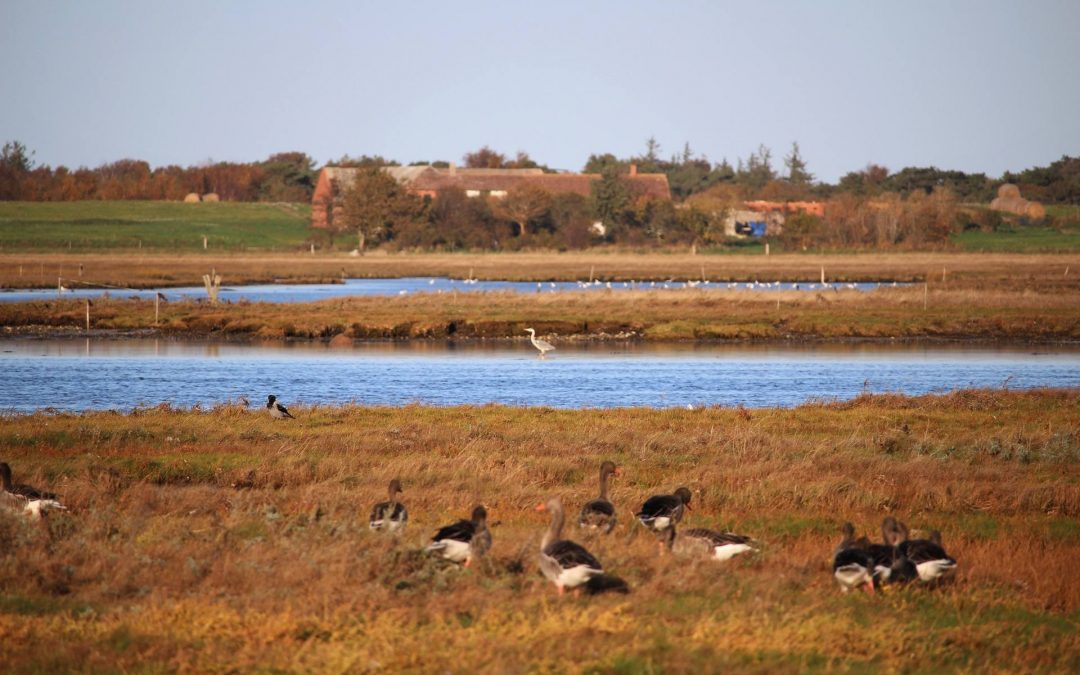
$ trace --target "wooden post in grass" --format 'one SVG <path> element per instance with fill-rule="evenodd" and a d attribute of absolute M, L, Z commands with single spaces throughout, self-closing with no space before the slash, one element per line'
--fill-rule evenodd
<path fill-rule="evenodd" d="M 62 289 L 63 291 L 62 282 L 62 278 L 58 276 L 58 286 L 57 284 L 58 297 L 62 295 Z"/>
<path fill-rule="evenodd" d="M 155 312 L 154 325 L 157 326 L 159 322 L 159 307 L 161 294 L 155 290 L 154 303 L 154 308 Z"/>
<path fill-rule="evenodd" d="M 83 275 L 83 264 L 80 263 L 79 266 L 78 270 L 78 274 L 81 278 Z"/>
<path fill-rule="evenodd" d="M 765 242 L 764 248 L 764 252 L 766 256 L 770 256 L 770 247 L 769 242 Z"/>
<path fill-rule="evenodd" d="M 942 274 L 942 283 L 946 283 L 946 269 L 943 265 Z"/>
<path fill-rule="evenodd" d="M 204 250 L 207 250 L 208 246 L 208 238 L 204 234 L 203 239 L 203 246 Z"/>
<path fill-rule="evenodd" d="M 216 270 L 212 270 L 211 274 L 207 275 L 203 275 L 204 284 L 210 300 L 211 304 L 216 305 L 218 302 L 218 296 L 220 288 L 221 276 L 216 274 Z"/>
<path fill-rule="evenodd" d="M 820 280 L 822 285 L 825 285 L 825 271 L 823 265 L 821 268 Z"/>
<path fill-rule="evenodd" d="M 23 275 L 23 265 L 19 265 L 19 276 L 22 277 Z M 1067 268 L 1066 270 L 1066 276 L 1067 274 Z"/>
<path fill-rule="evenodd" d="M 590 270 L 590 278 L 589 280 L 591 284 L 594 281 L 595 275 L 595 266 L 593 265 Z"/>
<path fill-rule="evenodd" d="M 91 302 L 89 298 L 86 298 L 85 313 L 86 331 L 89 332 L 90 328 L 90 310 Z"/>
<path fill-rule="evenodd" d="M 315 246 L 313 242 L 310 246 L 310 254 L 313 255 L 315 254 Z"/>

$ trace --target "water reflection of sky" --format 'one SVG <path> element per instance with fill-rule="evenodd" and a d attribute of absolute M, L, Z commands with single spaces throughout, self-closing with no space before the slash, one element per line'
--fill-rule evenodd
<path fill-rule="evenodd" d="M 435 277 L 411 277 L 405 278 L 350 279 L 341 284 L 269 284 L 231 287 L 226 285 L 221 288 L 219 298 L 224 301 L 272 302 L 277 303 L 305 302 L 353 296 L 390 296 L 420 293 L 442 293 L 507 291 L 524 293 L 600 292 L 605 291 L 695 289 L 703 291 L 732 290 L 753 292 L 788 291 L 819 291 L 839 292 L 856 290 L 867 291 L 894 284 L 862 283 L 831 284 L 826 288 L 819 283 L 801 282 L 701 282 L 694 280 L 643 282 L 549 282 L 473 281 Z M 82 288 L 74 281 L 61 293 L 56 288 L 0 291 L 0 302 L 15 302 L 63 299 L 96 298 L 107 294 L 111 297 L 152 299 L 156 291 Z M 201 286 L 159 289 L 168 300 L 206 299 L 206 290 Z"/>
<path fill-rule="evenodd" d="M 0 340 L 0 363 L 4 384 L 0 389 L 0 409 L 24 411 L 47 407 L 71 410 L 131 407 L 169 402 L 175 405 L 209 404 L 244 397 L 256 403 L 272 392 L 290 402 L 396 404 L 418 402 L 442 405 L 491 402 L 562 407 L 680 406 L 703 405 L 791 406 L 813 399 L 848 399 L 864 391 L 918 394 L 970 387 L 1080 387 L 1080 348 L 977 347 L 873 344 L 783 345 L 731 345 L 608 343 L 563 343 L 545 360 L 538 359 L 527 341 L 367 343 L 339 349 L 320 343 L 215 343 L 153 339 L 110 340 L 60 339 L 55 340 Z"/>

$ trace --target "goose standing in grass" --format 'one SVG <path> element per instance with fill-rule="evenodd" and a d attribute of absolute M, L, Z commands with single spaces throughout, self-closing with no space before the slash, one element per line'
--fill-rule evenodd
<path fill-rule="evenodd" d="M 909 530 L 903 522 L 899 523 L 897 551 L 899 555 L 908 560 L 915 566 L 920 580 L 927 583 L 934 582 L 949 576 L 956 570 L 957 562 L 945 552 L 941 542 L 940 531 L 932 531 L 927 539 L 908 540 Z"/>
<path fill-rule="evenodd" d="M 603 574 L 603 569 L 599 561 L 582 546 L 572 541 L 561 538 L 565 518 L 562 503 L 558 497 L 554 497 L 545 504 L 541 504 L 536 507 L 536 511 L 548 511 L 551 515 L 551 523 L 542 540 L 539 562 L 541 571 L 558 589 L 561 596 L 566 588 L 576 589 L 587 582 L 592 578 Z"/>
<path fill-rule="evenodd" d="M 843 592 L 848 592 L 853 589 L 862 586 L 870 593 L 874 592 L 873 560 L 863 546 L 854 540 L 854 526 L 849 522 L 842 527 L 843 538 L 834 555 L 833 566 L 834 577 L 840 585 Z"/>
<path fill-rule="evenodd" d="M 269 395 L 267 401 L 266 408 L 268 409 L 270 417 L 274 419 L 295 419 L 290 413 L 286 407 L 277 402 L 277 397 L 274 395 Z"/>
<path fill-rule="evenodd" d="M 539 350 L 539 354 L 540 358 L 544 358 L 547 352 L 556 350 L 556 348 L 545 340 L 536 338 L 536 331 L 532 328 L 527 328 L 526 330 L 530 335 L 530 340 L 532 345 Z"/>
<path fill-rule="evenodd" d="M 680 522 L 686 510 L 690 509 L 691 493 L 687 487 L 679 487 L 673 494 L 653 496 L 646 500 L 636 516 L 641 523 L 654 532 L 661 534 L 666 530 L 673 527 Z"/>
<path fill-rule="evenodd" d="M 470 520 L 462 520 L 442 528 L 436 533 L 425 551 L 438 553 L 445 559 L 458 563 L 464 562 L 465 566 L 470 566 L 473 556 L 483 556 L 491 547 L 492 538 L 486 524 L 487 510 L 481 505 L 477 505 L 474 509 Z"/>
<path fill-rule="evenodd" d="M 614 507 L 608 498 L 608 482 L 610 477 L 620 475 L 616 465 L 610 461 L 604 461 L 600 467 L 599 490 L 598 498 L 588 502 L 582 507 L 578 523 L 580 528 L 598 531 L 607 534 L 611 532 L 615 526 L 617 521 Z"/>
<path fill-rule="evenodd" d="M 910 560 L 900 554 L 897 548 L 901 542 L 903 538 L 899 521 L 891 515 L 882 520 L 882 544 L 871 543 L 864 537 L 857 540 L 856 545 L 866 551 L 872 563 L 875 580 L 882 583 L 905 583 L 918 577 L 915 567 Z"/>
<path fill-rule="evenodd" d="M 726 561 L 740 554 L 756 551 L 753 539 L 749 537 L 728 532 L 723 533 L 701 528 L 691 528 L 678 533 L 673 525 L 668 531 L 667 538 L 667 543 L 674 553 L 684 555 L 706 555 L 720 561 Z"/>
<path fill-rule="evenodd" d="M 402 491 L 400 480 L 396 478 L 390 481 L 388 491 L 388 501 L 378 503 L 373 507 L 369 521 L 369 528 L 374 531 L 381 531 L 396 532 L 404 528 L 408 519 L 407 508 L 396 498 Z"/>
<path fill-rule="evenodd" d="M 24 515 L 36 520 L 41 518 L 44 514 L 51 510 L 67 510 L 58 500 L 58 496 L 54 493 L 39 490 L 29 485 L 13 483 L 11 468 L 6 462 L 0 462 L 0 481 L 2 481 L 3 492 L 2 499 L 3 507 L 11 511 L 20 512 Z"/>

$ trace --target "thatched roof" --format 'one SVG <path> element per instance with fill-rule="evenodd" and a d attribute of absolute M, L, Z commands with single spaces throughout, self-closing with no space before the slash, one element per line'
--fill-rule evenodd
<path fill-rule="evenodd" d="M 599 174 L 545 173 L 540 169 L 503 169 L 439 168 L 428 166 L 416 166 L 400 167 L 394 166 L 381 169 L 414 192 L 431 193 L 454 188 L 468 191 L 491 192 L 503 192 L 526 183 L 539 186 L 553 193 L 574 193 L 589 196 L 591 183 L 600 178 Z M 623 177 L 644 194 L 659 198 L 671 198 L 666 174 L 638 174 Z M 337 192 L 354 182 L 357 174 L 362 169 L 343 167 L 327 167 L 322 170 Z"/>

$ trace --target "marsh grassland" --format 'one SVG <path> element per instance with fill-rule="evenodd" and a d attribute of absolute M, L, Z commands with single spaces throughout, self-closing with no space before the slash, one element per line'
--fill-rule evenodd
<path fill-rule="evenodd" d="M 239 403 L 208 410 L 142 409 L 132 413 L 7 415 L 0 422 L 0 449 L 20 480 L 58 490 L 70 509 L 35 525 L 0 513 L 0 656 L 7 671 L 237 671 L 662 672 L 852 670 L 1074 671 L 1080 667 L 1080 467 L 1080 392 L 983 390 L 924 397 L 864 396 L 848 403 L 810 404 L 793 409 L 550 410 L 501 407 L 298 407 L 295 422 L 277 422 Z M 915 528 L 937 528 L 960 565 L 956 581 L 940 588 L 911 587 L 875 596 L 839 593 L 828 566 L 844 519 L 872 536 L 885 514 L 896 514 Z M 536 569 L 537 546 L 546 521 L 532 508 L 546 496 L 561 495 L 572 512 L 595 493 L 597 466 L 607 458 L 623 467 L 611 494 L 621 520 L 612 537 L 590 539 L 569 531 L 633 588 L 631 594 L 562 599 Z M 752 534 L 761 542 L 761 554 L 726 564 L 657 556 L 655 542 L 632 525 L 632 512 L 646 497 L 681 485 L 695 491 L 687 524 Z M 465 515 L 477 501 L 488 505 L 495 545 L 485 562 L 467 571 L 428 559 L 419 550 L 437 527 Z M 392 477 L 401 477 L 412 516 L 406 532 L 396 539 L 367 532 L 366 515 Z M 232 487 L 254 470 L 251 487 Z"/>

